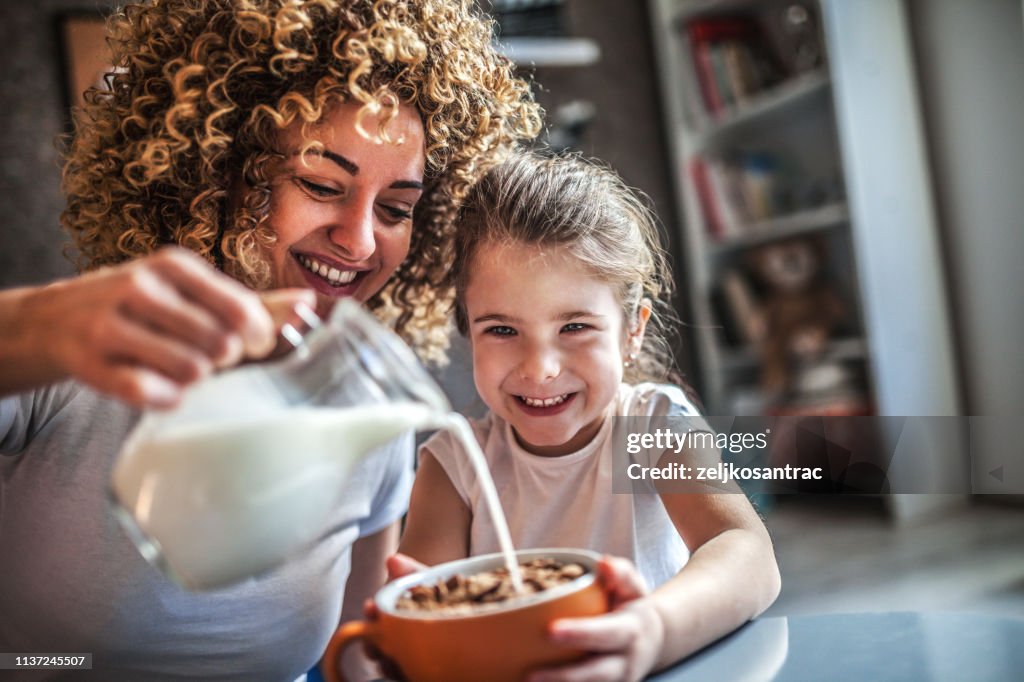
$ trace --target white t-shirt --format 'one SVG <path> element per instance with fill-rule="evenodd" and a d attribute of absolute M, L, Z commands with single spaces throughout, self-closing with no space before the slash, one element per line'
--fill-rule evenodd
<path fill-rule="evenodd" d="M 470 422 L 490 468 L 509 525 L 513 543 L 518 548 L 569 547 L 587 549 L 632 559 L 651 588 L 657 587 L 679 572 L 690 555 L 657 494 L 616 494 L 612 492 L 612 418 L 607 418 L 595 438 L 581 450 L 557 458 L 530 454 L 517 443 L 510 425 L 491 411 L 484 418 Z M 436 458 L 471 511 L 470 555 L 501 551 L 471 463 L 449 432 L 441 431 L 422 446 Z M 621 384 L 612 414 L 624 416 L 699 416 L 698 412 L 678 386 L 645 383 L 635 386 Z"/>

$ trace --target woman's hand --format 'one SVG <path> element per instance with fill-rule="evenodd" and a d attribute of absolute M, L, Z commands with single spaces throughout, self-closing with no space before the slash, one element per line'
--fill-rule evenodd
<path fill-rule="evenodd" d="M 70 376 L 136 407 L 164 407 L 176 404 L 185 386 L 211 373 L 215 369 L 232 365 L 247 357 L 261 357 L 273 350 L 276 334 L 274 321 L 256 293 L 216 270 L 190 251 L 170 247 L 151 256 L 36 289 L 22 291 L 21 297 L 4 297 L 0 318 L 13 319 L 15 326 L 3 343 L 18 350 L 11 355 L 22 360 L 0 390 L 22 390 Z M 275 297 L 287 296 L 313 303 L 312 293 L 296 291 L 283 294 L 275 291 Z"/>
<path fill-rule="evenodd" d="M 529 682 L 614 682 L 639 680 L 654 668 L 661 650 L 664 637 L 664 625 L 648 593 L 647 587 L 632 562 L 624 558 L 604 557 L 597 566 L 598 579 L 608 594 L 611 611 L 606 615 L 587 618 L 567 618 L 554 621 L 550 628 L 550 639 L 559 645 L 589 651 L 592 655 L 580 662 L 562 667 L 537 671 L 529 676 Z"/>
<path fill-rule="evenodd" d="M 389 582 L 428 567 L 405 554 L 397 553 L 387 557 L 386 564 Z M 380 668 L 382 673 L 390 680 L 400 681 L 405 679 L 404 675 L 396 663 L 371 644 L 368 639 L 363 639 L 364 652 L 368 658 L 376 663 Z M 363 615 L 368 620 L 376 620 L 379 616 L 379 612 L 373 599 L 366 599 L 363 605 Z"/>

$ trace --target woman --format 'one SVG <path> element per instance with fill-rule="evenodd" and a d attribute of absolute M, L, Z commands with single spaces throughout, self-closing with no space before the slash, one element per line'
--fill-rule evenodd
<path fill-rule="evenodd" d="M 68 201 L 62 217 L 87 275 L 47 286 L 0 292 L 0 396 L 0 537 L 4 576 L 0 586 L 0 650 L 93 653 L 93 672 L 100 678 L 293 680 L 314 663 L 339 619 L 358 615 L 363 600 L 383 581 L 384 558 L 394 547 L 410 484 L 411 442 L 400 443 L 357 469 L 327 532 L 309 552 L 260 579 L 214 593 L 190 594 L 167 582 L 140 557 L 106 510 L 105 491 L 112 461 L 142 407 L 174 405 L 184 387 L 218 368 L 271 351 L 275 326 L 258 292 L 290 288 L 277 296 L 286 306 L 304 297 L 325 315 L 339 297 L 355 297 L 388 321 L 426 356 L 439 349 L 451 290 L 444 284 L 452 217 L 470 184 L 517 141 L 536 135 L 540 116 L 527 87 L 491 48 L 489 26 L 474 14 L 468 1 L 159 0 L 126 7 L 109 22 L 117 67 L 109 92 L 89 92 L 68 151 L 63 180 Z"/>

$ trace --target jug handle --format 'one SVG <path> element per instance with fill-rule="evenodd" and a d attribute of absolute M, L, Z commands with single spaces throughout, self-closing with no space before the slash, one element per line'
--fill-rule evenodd
<path fill-rule="evenodd" d="M 321 672 L 326 682 L 346 682 L 341 669 L 341 656 L 345 648 L 356 639 L 372 637 L 374 631 L 373 622 L 360 620 L 346 623 L 334 633 L 325 650 L 320 667 Z"/>

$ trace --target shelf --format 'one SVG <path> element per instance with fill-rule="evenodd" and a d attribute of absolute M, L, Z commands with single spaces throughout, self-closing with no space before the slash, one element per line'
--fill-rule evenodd
<path fill-rule="evenodd" d="M 724 136 L 729 135 L 742 128 L 758 123 L 778 113 L 784 113 L 813 97 L 829 92 L 830 78 L 825 69 L 808 73 L 788 80 L 751 98 L 747 103 L 737 107 L 732 107 L 714 118 L 705 117 L 695 133 L 695 141 L 698 149 L 706 148 Z"/>
<path fill-rule="evenodd" d="M 747 9 L 755 5 L 760 0 L 688 0 L 690 1 L 676 3 L 679 5 L 674 15 L 675 22 L 683 22 L 698 15 L 717 14 L 723 14 Z"/>
<path fill-rule="evenodd" d="M 548 67 L 575 67 L 591 65 L 599 61 L 601 54 L 599 46 L 592 40 L 584 38 L 547 38 L 517 37 L 500 40 L 497 47 L 500 52 L 518 65 L 523 66 Z"/>
<path fill-rule="evenodd" d="M 733 251 L 787 238 L 825 230 L 849 222 L 849 211 L 846 203 L 840 202 L 741 227 L 742 234 L 709 243 L 707 250 L 711 256 L 719 256 Z"/>
<path fill-rule="evenodd" d="M 862 360 L 867 358 L 867 343 L 863 337 L 849 337 L 830 341 L 822 354 L 822 361 L 843 361 Z M 722 349 L 720 360 L 722 370 L 726 372 L 734 372 L 755 369 L 758 365 L 759 359 L 755 348 L 746 347 L 737 349 Z"/>

